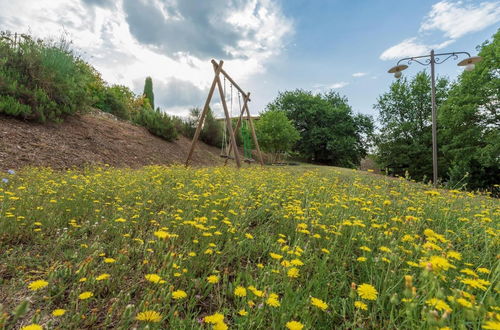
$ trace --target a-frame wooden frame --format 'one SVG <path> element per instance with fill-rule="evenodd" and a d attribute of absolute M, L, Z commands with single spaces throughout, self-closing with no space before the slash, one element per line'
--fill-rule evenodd
<path fill-rule="evenodd" d="M 228 157 L 233 150 L 235 160 L 238 168 L 241 168 L 241 160 L 236 143 L 235 135 L 240 125 L 244 115 L 246 113 L 253 139 L 259 159 L 260 164 L 264 165 L 262 156 L 252 120 L 248 107 L 248 103 L 250 100 L 250 93 L 245 93 L 231 77 L 227 73 L 222 67 L 223 63 L 222 59 L 218 64 L 213 58 L 211 62 L 214 69 L 214 78 L 207 98 L 203 110 L 200 115 L 197 126 L 185 164 L 187 167 L 190 161 L 200 134 L 216 85 L 217 85 L 221 101 L 225 116 L 226 124 L 230 139 L 230 144 L 228 153 Z M 220 78 L 220 74 L 224 75 L 226 79 L 230 81 L 233 86 L 243 95 L 244 102 L 238 120 L 237 124 L 234 130 L 232 129 L 232 123 L 227 106 L 223 87 Z"/>

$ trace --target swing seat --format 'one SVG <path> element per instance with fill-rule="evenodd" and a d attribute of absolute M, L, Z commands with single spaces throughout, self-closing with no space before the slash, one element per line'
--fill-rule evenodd
<path fill-rule="evenodd" d="M 250 163 L 255 162 L 255 160 L 251 158 L 246 158 L 245 157 L 244 162 Z"/>
<path fill-rule="evenodd" d="M 234 158 L 234 157 L 226 155 L 220 155 L 221 158 L 224 158 L 233 160 Z"/>

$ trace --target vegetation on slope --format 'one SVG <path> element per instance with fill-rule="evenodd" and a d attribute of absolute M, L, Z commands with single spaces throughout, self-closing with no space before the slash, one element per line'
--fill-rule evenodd
<path fill-rule="evenodd" d="M 48 169 L 28 169 L 7 176 L 0 188 L 0 300 L 3 304 L 0 316 L 0 328 L 38 324 L 48 328 L 61 326 L 69 328 L 127 328 L 148 326 L 152 328 L 243 328 L 276 329 L 327 328 L 418 329 L 498 327 L 500 267 L 498 263 L 500 203 L 493 198 L 456 191 L 435 190 L 426 186 L 354 171 L 312 167 L 285 169 L 243 169 L 217 168 L 193 170 L 180 167 L 147 167 L 140 170 L 100 168 L 59 172 Z"/>

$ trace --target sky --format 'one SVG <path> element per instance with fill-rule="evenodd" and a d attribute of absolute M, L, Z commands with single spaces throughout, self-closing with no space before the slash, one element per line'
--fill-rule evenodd
<path fill-rule="evenodd" d="M 250 111 L 257 115 L 282 92 L 299 88 L 320 94 L 332 89 L 347 97 L 354 111 L 377 117 L 373 106 L 378 96 L 386 91 L 394 78 L 387 72 L 400 58 L 428 54 L 432 48 L 437 52 L 465 51 L 475 55 L 477 46 L 490 39 L 500 26 L 500 1 L 461 0 L 246 0 L 0 0 L 0 30 L 31 34 L 41 38 L 59 39 L 62 35 L 71 40 L 74 50 L 98 70 L 109 84 L 122 84 L 142 95 L 145 77 L 152 76 L 156 105 L 171 114 L 186 115 L 190 108 L 203 106 L 213 79 L 211 59 L 224 60 L 224 68 L 245 91 L 251 92 Z M 457 61 L 449 60 L 437 67 L 436 74 L 454 79 L 463 70 L 456 65 Z M 227 102 L 233 115 L 238 113 L 238 99 L 235 91 L 233 97 L 227 96 Z M 425 68 L 413 63 L 403 74 L 411 76 Z M 220 99 L 216 94 L 211 104 L 218 115 L 222 114 Z"/>

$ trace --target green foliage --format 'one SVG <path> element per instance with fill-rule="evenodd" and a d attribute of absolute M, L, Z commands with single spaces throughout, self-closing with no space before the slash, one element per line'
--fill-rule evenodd
<path fill-rule="evenodd" d="M 404 176 L 408 172 L 412 178 L 419 180 L 432 176 L 432 153 L 431 114 L 432 110 L 430 76 L 425 72 L 420 72 L 412 79 L 402 78 L 392 83 L 388 92 L 380 96 L 374 106 L 379 111 L 380 133 L 376 139 L 377 151 L 377 162 L 382 169 L 387 169 L 390 174 Z M 436 102 L 439 109 L 448 94 L 448 80 L 444 78 L 439 78 L 436 84 Z"/>
<path fill-rule="evenodd" d="M 300 139 L 300 135 L 296 128 L 293 125 L 292 121 L 288 119 L 284 111 L 276 110 L 268 110 L 260 115 L 259 120 L 255 122 L 256 128 L 256 132 L 259 144 L 263 151 L 273 154 L 273 162 L 275 162 L 279 155 L 285 153 L 290 152 L 295 143 Z"/>
<path fill-rule="evenodd" d="M 444 163 L 449 181 L 451 185 L 466 185 L 468 189 L 491 188 L 500 182 L 500 91 L 500 29 L 493 37 L 491 42 L 486 42 L 481 46 L 479 54 L 484 59 L 470 72 L 464 71 L 451 89 L 449 97 L 440 111 L 439 122 L 442 128 L 440 136 L 443 144 L 441 148 L 444 155 Z"/>
<path fill-rule="evenodd" d="M 281 92 L 274 101 L 268 105 L 268 110 L 279 110 L 284 111 L 300 134 L 300 139 L 295 146 L 295 150 L 307 160 L 330 165 L 352 167 L 359 165 L 360 161 L 367 153 L 367 138 L 373 130 L 373 123 L 371 118 L 360 114 L 354 115 L 351 108 L 348 104 L 347 99 L 332 91 L 324 94 L 315 94 L 311 92 L 300 90 Z"/>
<path fill-rule="evenodd" d="M 60 120 L 64 115 L 73 114 L 86 108 L 91 104 L 92 98 L 86 93 L 93 78 L 86 69 L 82 62 L 69 48 L 69 44 L 66 40 L 62 39 L 57 42 L 51 41 L 34 40 L 30 36 L 24 35 L 14 37 L 10 32 L 0 32 L 0 112 L 11 115 L 42 122 L 49 120 Z"/>
<path fill-rule="evenodd" d="M 215 146 L 220 148 L 222 144 L 223 136 L 223 124 L 217 120 L 213 114 L 212 110 L 209 108 L 206 114 L 202 130 L 200 134 L 200 140 L 209 145 Z M 190 109 L 190 117 L 187 121 L 188 125 L 187 133 L 189 137 L 194 136 L 194 133 L 198 124 L 198 120 L 200 116 L 201 109 L 197 108 Z"/>
<path fill-rule="evenodd" d="M 150 77 L 146 77 L 145 82 L 143 95 L 148 99 L 150 104 L 153 109 L 155 109 L 154 99 L 153 86 L 152 78 Z"/>
<path fill-rule="evenodd" d="M 140 104 L 140 109 L 137 114 L 132 120 L 137 124 L 143 126 L 148 129 L 149 132 L 155 135 L 163 138 L 168 141 L 171 141 L 177 138 L 177 132 L 174 125 L 174 120 L 166 113 L 160 111 L 156 111 L 152 109 L 147 98 L 142 98 L 142 104 Z"/>

